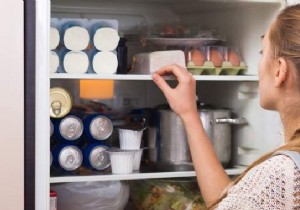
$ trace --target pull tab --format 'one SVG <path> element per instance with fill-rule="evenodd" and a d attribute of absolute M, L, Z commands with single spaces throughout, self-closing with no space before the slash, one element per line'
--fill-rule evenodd
<path fill-rule="evenodd" d="M 53 101 L 51 104 L 52 111 L 56 116 L 60 115 L 62 107 L 62 105 L 60 101 Z"/>

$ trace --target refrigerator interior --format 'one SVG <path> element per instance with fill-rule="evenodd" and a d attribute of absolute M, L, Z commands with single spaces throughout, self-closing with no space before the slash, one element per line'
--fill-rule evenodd
<path fill-rule="evenodd" d="M 238 46 L 248 68 L 246 75 L 257 75 L 258 62 L 260 57 L 259 53 L 261 44 L 260 37 L 264 34 L 276 13 L 283 5 L 283 1 L 196 1 L 192 0 L 188 1 L 165 1 L 125 1 L 119 2 L 115 1 L 108 3 L 104 1 L 59 1 L 53 0 L 51 8 L 51 18 L 58 18 L 117 19 L 119 23 L 119 33 L 126 37 L 130 37 L 127 44 L 128 48 L 128 65 L 131 65 L 133 55 L 137 53 L 147 51 L 147 47 L 143 47 L 140 41 L 141 33 L 140 29 L 142 25 L 150 25 L 179 22 L 188 25 L 199 25 L 204 28 L 213 29 L 225 36 L 227 45 Z M 200 100 L 220 107 L 232 108 L 235 114 L 248 120 L 248 125 L 239 128 L 234 131 L 233 141 L 238 145 L 240 153 L 261 154 L 279 145 L 283 139 L 279 117 L 275 113 L 261 109 L 259 105 L 258 81 L 198 81 L 197 86 L 197 93 Z M 135 108 L 151 107 L 166 102 L 162 94 L 155 86 L 152 81 L 137 81 L 115 80 L 114 85 L 114 99 L 103 101 L 116 110 L 128 110 Z M 51 80 L 51 86 L 63 86 L 72 92 L 75 102 L 79 103 L 79 80 L 58 80 Z"/>
<path fill-rule="evenodd" d="M 189 25 L 198 25 L 207 29 L 213 29 L 225 36 L 227 45 L 239 46 L 244 60 L 248 68 L 246 75 L 256 75 L 260 56 L 261 37 L 279 10 L 285 5 L 285 1 L 267 0 L 263 1 L 239 0 L 226 1 L 220 0 L 166 0 L 162 1 L 156 0 L 150 0 L 136 1 L 132 0 L 116 1 L 93 0 L 87 1 L 75 0 L 51 0 L 51 18 L 75 18 L 98 19 L 116 19 L 119 23 L 119 33 L 128 39 L 127 45 L 128 49 L 128 64 L 131 65 L 132 57 L 137 53 L 149 50 L 149 48 L 143 47 L 140 41 L 141 35 L 141 26 L 178 22 Z M 263 110 L 259 104 L 258 79 L 250 81 L 245 80 L 216 80 L 208 81 L 202 79 L 197 82 L 197 94 L 200 101 L 220 107 L 231 108 L 235 116 L 246 118 L 248 123 L 244 126 L 234 127 L 232 139 L 234 145 L 232 160 L 232 165 L 248 165 L 262 154 L 276 147 L 282 143 L 282 128 L 278 114 L 274 112 Z M 125 112 L 135 108 L 153 107 L 166 102 L 163 95 L 150 79 L 144 80 L 136 80 L 116 79 L 114 83 L 114 95 L 112 99 L 102 101 L 114 110 Z M 59 79 L 55 78 L 50 80 L 50 87 L 59 86 L 64 87 L 70 91 L 75 103 L 81 103 L 79 96 L 79 79 Z"/>

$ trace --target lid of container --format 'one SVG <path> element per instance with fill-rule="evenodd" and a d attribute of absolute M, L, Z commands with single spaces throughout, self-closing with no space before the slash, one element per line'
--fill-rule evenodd
<path fill-rule="evenodd" d="M 60 122 L 59 129 L 60 133 L 65 139 L 70 140 L 77 140 L 82 135 L 83 131 L 83 124 L 81 120 L 81 119 L 74 115 L 70 115 L 66 117 Z"/>
<path fill-rule="evenodd" d="M 110 119 L 107 117 L 103 115 L 99 115 L 92 120 L 90 126 L 90 130 L 92 137 L 98 140 L 104 140 L 110 137 L 113 131 L 113 125 Z"/>
<path fill-rule="evenodd" d="M 83 159 L 82 153 L 79 148 L 78 148 L 75 146 L 66 146 L 60 151 L 59 156 L 59 165 L 64 169 L 68 171 L 72 171 L 77 169 L 81 166 Z"/>
<path fill-rule="evenodd" d="M 72 107 L 72 100 L 71 96 L 69 92 L 63 88 L 59 87 L 55 87 L 50 89 L 50 116 L 54 118 L 61 118 L 68 114 L 70 111 Z"/>
<path fill-rule="evenodd" d="M 98 170 L 103 170 L 110 166 L 110 160 L 109 155 L 106 151 L 108 150 L 105 147 L 101 146 L 97 146 L 93 148 L 89 156 L 89 160 L 92 167 Z"/>

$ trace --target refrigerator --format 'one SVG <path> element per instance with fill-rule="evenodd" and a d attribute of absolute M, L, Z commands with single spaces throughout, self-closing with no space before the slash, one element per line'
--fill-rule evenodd
<path fill-rule="evenodd" d="M 193 75 L 197 81 L 197 93 L 200 100 L 219 106 L 231 108 L 237 116 L 246 117 L 247 125 L 233 130 L 232 138 L 235 148 L 232 160 L 234 168 L 225 169 L 229 175 L 238 175 L 252 162 L 262 154 L 282 144 L 283 139 L 282 128 L 278 114 L 274 112 L 263 110 L 259 105 L 258 79 L 257 70 L 259 60 L 260 38 L 266 31 L 271 22 L 278 12 L 288 4 L 297 3 L 296 1 L 272 0 L 190 0 L 162 1 L 152 0 L 134 1 L 136 0 L 116 1 L 93 0 L 87 1 L 75 0 L 54 0 L 50 1 L 38 0 L 34 2 L 25 2 L 25 39 L 25 87 L 25 119 L 24 124 L 19 127 L 25 129 L 25 175 L 25 193 L 25 209 L 49 210 L 50 203 L 49 199 L 51 186 L 64 183 L 88 182 L 126 180 L 143 180 L 161 178 L 176 178 L 195 177 L 195 171 L 180 171 L 135 173 L 124 175 L 102 175 L 78 176 L 74 175 L 66 176 L 50 176 L 50 159 L 49 94 L 51 87 L 57 86 L 66 88 L 71 94 L 76 103 L 80 103 L 79 92 L 79 81 L 83 79 L 100 80 L 114 80 L 114 93 L 113 98 L 104 102 L 116 110 L 127 110 L 133 108 L 151 107 L 167 102 L 162 94 L 154 85 L 149 74 L 140 75 L 132 74 L 114 74 L 108 75 L 92 74 L 49 73 L 50 31 L 50 24 L 52 19 L 83 19 L 87 20 L 96 19 L 102 20 L 104 19 L 117 20 L 119 34 L 127 38 L 128 56 L 128 64 L 132 65 L 132 60 L 134 55 L 145 50 L 140 38 L 144 26 L 153 26 L 164 23 L 179 23 L 193 25 L 198 25 L 215 30 L 226 36 L 226 43 L 233 46 L 238 46 L 244 61 L 247 66 L 247 70 L 244 75 Z"/>

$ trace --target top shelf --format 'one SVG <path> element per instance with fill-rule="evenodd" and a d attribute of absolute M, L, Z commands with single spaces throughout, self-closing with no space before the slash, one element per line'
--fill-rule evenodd
<path fill-rule="evenodd" d="M 107 80 L 148 80 L 152 80 L 151 75 L 146 75 L 128 74 L 124 75 L 120 74 L 106 74 L 108 75 L 103 74 L 99 75 L 100 74 L 74 74 L 60 73 L 50 74 L 50 79 L 86 79 Z M 232 76 L 226 75 L 222 76 L 218 75 L 219 76 L 203 75 L 194 75 L 195 80 L 200 81 L 258 81 L 258 76 L 256 75 L 244 75 Z M 174 77 L 168 76 L 170 77 L 166 77 L 167 80 L 174 80 Z"/>

